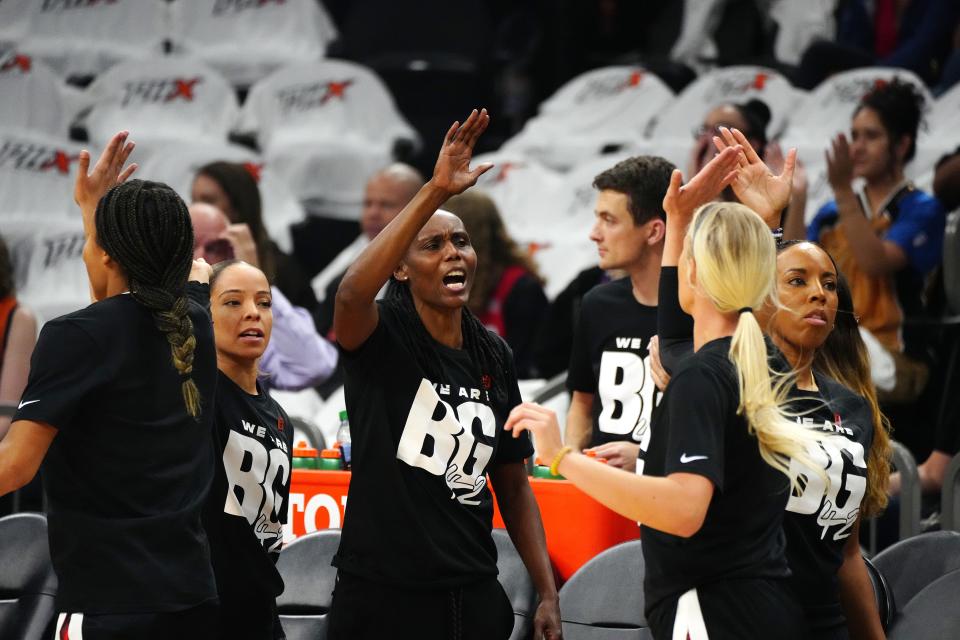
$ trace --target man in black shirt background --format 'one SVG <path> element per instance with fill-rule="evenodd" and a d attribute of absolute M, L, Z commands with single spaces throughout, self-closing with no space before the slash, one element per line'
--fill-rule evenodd
<path fill-rule="evenodd" d="M 638 455 L 649 441 L 650 418 L 656 394 L 654 383 L 649 374 L 648 347 L 656 332 L 658 285 L 666 218 L 661 206 L 674 166 L 660 157 L 639 156 L 625 160 L 596 176 L 593 185 L 599 191 L 595 207 L 596 220 L 589 237 L 597 244 L 601 270 L 624 270 L 628 277 L 596 287 L 584 297 L 574 339 L 567 384 L 572 396 L 566 424 L 565 442 L 576 450 L 588 447 L 611 464 L 629 470 L 636 469 Z"/>

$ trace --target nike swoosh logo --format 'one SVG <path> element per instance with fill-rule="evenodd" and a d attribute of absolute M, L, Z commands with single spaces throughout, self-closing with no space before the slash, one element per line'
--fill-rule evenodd
<path fill-rule="evenodd" d="M 685 453 L 680 456 L 680 462 L 683 464 L 699 460 L 704 460 L 708 458 L 708 456 L 702 455 L 689 456 Z"/>
<path fill-rule="evenodd" d="M 38 400 L 32 400 L 30 401 L 21 401 L 18 406 L 18 410 L 24 408 L 22 407 L 35 403 L 40 401 Z"/>

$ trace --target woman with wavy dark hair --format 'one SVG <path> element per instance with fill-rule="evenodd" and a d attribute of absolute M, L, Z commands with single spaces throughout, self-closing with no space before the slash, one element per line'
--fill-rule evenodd
<path fill-rule="evenodd" d="M 93 303 L 85 308 L 45 323 L 34 352 L 28 383 L 7 437 L 0 444 L 0 495 L 16 489 L 31 479 L 43 461 L 51 556 L 58 579 L 56 637 L 117 638 L 165 638 L 210 635 L 216 624 L 216 588 L 200 514 L 215 470 L 211 436 L 216 366 L 207 284 L 209 265 L 193 261 L 193 233 L 185 203 L 166 185 L 138 180 L 126 181 L 137 165 L 122 169 L 133 147 L 124 131 L 113 138 L 89 175 L 90 154 L 81 152 L 74 196 L 82 212 L 85 237 L 83 252 Z"/>

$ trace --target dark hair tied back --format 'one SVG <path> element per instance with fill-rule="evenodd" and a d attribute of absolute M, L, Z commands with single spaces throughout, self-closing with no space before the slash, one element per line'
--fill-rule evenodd
<path fill-rule="evenodd" d="M 866 107 L 876 112 L 888 134 L 891 145 L 896 144 L 902 136 L 910 137 L 910 143 L 903 162 L 909 162 L 915 155 L 917 134 L 921 123 L 926 100 L 920 90 L 912 83 L 896 78 L 889 83 L 879 84 L 862 98 L 854 114 Z"/>
<path fill-rule="evenodd" d="M 768 143 L 767 128 L 772 118 L 772 114 L 768 105 L 761 100 L 755 98 L 743 103 L 734 105 L 748 124 L 749 132 L 744 132 L 747 137 L 752 138 L 760 142 L 759 148 L 755 150 L 762 156 L 766 145 Z"/>
<path fill-rule="evenodd" d="M 179 196 L 166 184 L 132 179 L 113 188 L 98 203 L 95 220 L 98 243 L 122 269 L 128 280 L 131 295 L 139 303 L 151 311 L 157 328 L 164 334 L 171 348 L 173 364 L 182 377 L 182 392 L 187 412 L 196 419 L 201 413 L 199 392 L 191 377 L 196 340 L 189 314 L 185 289 L 193 260 L 193 232 L 187 207 Z"/>

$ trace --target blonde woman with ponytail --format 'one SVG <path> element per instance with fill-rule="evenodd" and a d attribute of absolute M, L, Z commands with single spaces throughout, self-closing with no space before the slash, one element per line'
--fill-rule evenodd
<path fill-rule="evenodd" d="M 93 300 L 89 306 L 45 323 L 38 339 L 27 384 L 8 435 L 0 443 L 0 496 L 29 482 L 43 461 L 50 554 L 58 581 L 55 637 L 166 639 L 212 637 L 217 623 L 217 592 L 201 515 L 216 464 L 211 443 L 216 366 L 208 293 L 209 264 L 193 261 L 193 232 L 186 206 L 168 185 L 138 180 L 125 181 L 137 166 L 123 167 L 134 146 L 125 131 L 115 135 L 91 171 L 89 153 L 81 152 L 74 195 L 81 212 L 85 241 L 82 253 Z"/>
<path fill-rule="evenodd" d="M 679 171 L 675 172 L 663 206 L 668 215 L 663 264 L 680 264 L 680 303 L 693 318 L 694 354 L 673 376 L 656 414 L 642 476 L 609 468 L 562 446 L 554 413 L 535 404 L 516 407 L 507 423 L 514 432 L 532 431 L 541 457 L 552 461 L 552 467 L 599 501 L 623 515 L 641 521 L 645 568 L 645 613 L 656 640 L 718 638 L 799 640 L 804 634 L 802 611 L 786 580 L 789 574 L 781 525 L 790 487 L 787 474 L 791 457 L 805 458 L 807 446 L 823 436 L 798 426 L 788 414 L 780 390 L 786 382 L 777 382 L 769 372 L 763 335 L 752 310 L 762 307 L 773 292 L 774 244 L 763 221 L 745 206 L 726 204 L 706 205 L 689 226 L 691 215 L 699 205 L 712 199 L 735 178 L 740 147 L 725 149 L 683 188 Z"/>
<path fill-rule="evenodd" d="M 796 487 L 788 502 L 784 525 L 787 559 L 792 572 L 790 583 L 802 606 L 809 640 L 873 640 L 884 637 L 872 588 L 859 547 L 860 519 L 877 514 L 885 505 L 890 449 L 886 420 L 879 411 L 869 374 L 869 363 L 857 325 L 850 291 L 831 256 L 821 247 L 810 241 L 778 243 L 775 273 L 777 297 L 758 310 L 758 321 L 769 339 L 768 350 L 780 370 L 792 372 L 793 382 L 786 391 L 794 420 L 832 437 L 808 449 L 813 461 L 790 460 L 790 479 L 806 478 L 802 487 Z M 721 128 L 716 147 L 739 146 L 743 149 L 732 191 L 774 230 L 789 199 L 791 166 L 780 176 L 773 176 L 740 131 Z M 680 367 L 693 337 L 692 322 L 678 305 L 678 271 L 666 262 L 661 274 L 658 319 L 663 361 L 668 371 Z M 674 216 L 675 236 L 684 233 L 682 216 Z"/>

